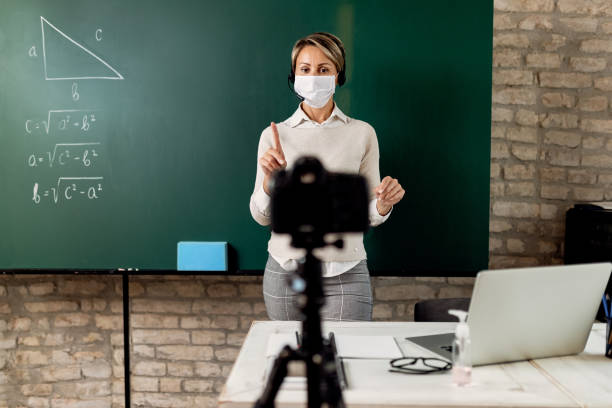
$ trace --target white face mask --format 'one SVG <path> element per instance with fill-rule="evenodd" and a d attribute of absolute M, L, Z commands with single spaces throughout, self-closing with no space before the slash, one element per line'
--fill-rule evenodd
<path fill-rule="evenodd" d="M 335 83 L 336 77 L 332 75 L 332 76 L 295 76 L 294 88 L 296 93 L 302 97 L 309 106 L 316 108 L 320 108 L 324 106 L 335 92 Z"/>

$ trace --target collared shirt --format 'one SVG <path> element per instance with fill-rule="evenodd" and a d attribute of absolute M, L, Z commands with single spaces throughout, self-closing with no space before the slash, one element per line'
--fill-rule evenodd
<path fill-rule="evenodd" d="M 350 120 L 339 108 L 335 103 L 331 114 L 325 121 L 319 124 L 319 123 L 309 118 L 302 108 L 302 102 L 293 114 L 282 123 L 284 123 L 293 128 L 315 128 L 320 127 L 333 128 L 341 126 L 344 124 L 348 124 Z"/>
<path fill-rule="evenodd" d="M 342 112 L 334 102 L 334 108 L 330 116 L 325 121 L 320 124 L 309 118 L 302 108 L 300 104 L 294 114 L 287 119 L 282 123 L 292 128 L 299 129 L 328 128 L 328 129 L 337 128 L 349 123 L 352 120 Z M 323 277 L 332 277 L 337 276 L 349 270 L 358 264 L 362 260 L 341 262 L 340 261 L 322 262 L 322 273 Z M 264 192 L 263 186 L 256 190 L 252 197 L 252 201 L 257 210 L 266 217 L 270 217 L 270 196 Z M 387 220 L 390 215 L 391 211 L 384 216 L 380 215 L 376 206 L 377 199 L 371 199 L 369 206 L 369 218 L 371 226 L 376 226 L 381 224 Z M 287 258 L 271 255 L 285 270 L 291 271 L 297 269 L 298 263 L 296 259 Z"/>

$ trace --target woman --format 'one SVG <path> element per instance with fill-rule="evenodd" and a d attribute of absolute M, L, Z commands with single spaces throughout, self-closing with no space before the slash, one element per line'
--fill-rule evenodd
<path fill-rule="evenodd" d="M 334 102 L 333 97 L 336 85 L 341 86 L 345 81 L 345 49 L 340 39 L 330 33 L 315 33 L 296 41 L 291 54 L 292 71 L 288 79 L 293 83 L 295 91 L 303 101 L 292 116 L 277 126 L 274 122 L 262 132 L 258 150 L 258 164 L 254 191 L 250 201 L 251 214 L 258 223 L 265 226 L 270 224 L 270 189 L 268 183 L 272 174 L 277 170 L 292 166 L 299 157 L 309 155 L 317 157 L 328 171 L 359 174 L 365 177 L 370 187 L 370 226 L 379 225 L 389 217 L 392 207 L 402 199 L 405 192 L 397 180 L 388 176 L 380 180 L 378 143 L 374 129 L 367 123 L 346 116 Z M 314 251 L 322 262 L 323 284 L 326 302 L 321 312 L 322 318 L 329 320 L 371 320 L 372 310 L 372 294 L 362 234 L 344 234 L 344 249 L 328 247 Z M 263 293 L 268 316 L 273 320 L 303 320 L 302 314 L 296 304 L 296 295 L 288 286 L 288 275 L 297 268 L 297 263 L 304 255 L 304 251 L 290 246 L 290 236 L 272 232 L 268 247 L 269 255 L 264 274 Z"/>

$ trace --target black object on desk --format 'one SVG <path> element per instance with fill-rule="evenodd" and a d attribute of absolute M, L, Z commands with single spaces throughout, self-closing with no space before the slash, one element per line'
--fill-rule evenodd
<path fill-rule="evenodd" d="M 328 342 L 332 349 L 333 353 L 335 357 L 336 369 L 338 376 L 339 382 L 342 389 L 348 389 L 348 383 L 346 377 L 346 373 L 344 363 L 342 357 L 339 355 L 335 339 L 335 334 L 332 332 L 330 332 Z M 295 332 L 297 348 L 298 350 L 302 344 L 302 338 L 298 331 Z"/>
<path fill-rule="evenodd" d="M 612 261 L 612 210 L 600 206 L 588 204 L 577 204 L 566 212 L 565 255 L 565 263 L 568 264 Z"/>
<path fill-rule="evenodd" d="M 597 205 L 589 204 L 576 204 L 573 208 L 569 209 L 566 214 L 565 249 L 564 264 L 570 264 L 600 262 L 612 262 L 612 210 Z M 601 305 L 597 315 L 598 320 L 605 321 L 605 316 L 603 308 Z M 605 293 L 612 294 L 612 278 L 608 283 Z"/>
<path fill-rule="evenodd" d="M 334 332 L 330 332 L 329 337 L 329 342 L 335 357 L 336 367 L 341 388 L 346 390 L 348 387 L 348 383 L 346 378 L 346 374 L 342 357 L 338 353 Z"/>

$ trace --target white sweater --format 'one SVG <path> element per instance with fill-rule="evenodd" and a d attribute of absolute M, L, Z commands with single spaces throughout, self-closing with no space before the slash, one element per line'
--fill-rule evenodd
<path fill-rule="evenodd" d="M 380 184 L 378 143 L 374 129 L 365 122 L 346 117 L 336 105 L 333 112 L 325 122 L 319 124 L 309 119 L 300 106 L 293 115 L 285 121 L 277 125 L 282 148 L 287 162 L 287 168 L 292 168 L 297 158 L 306 155 L 316 156 L 328 171 L 359 174 L 367 179 L 370 202 L 370 225 L 375 226 L 385 221 L 391 213 L 381 217 L 376 208 L 376 199 L 372 189 Z M 334 276 L 349 269 L 361 260 L 367 259 L 363 243 L 363 234 L 359 233 L 342 234 L 345 244 L 343 249 L 328 247 L 315 250 L 315 254 L 324 262 L 324 276 Z M 269 198 L 263 189 L 264 172 L 258 164 L 254 191 L 250 201 L 251 214 L 258 223 L 265 226 L 270 224 Z M 290 247 L 290 235 L 272 233 L 268 246 L 268 251 L 282 266 L 285 260 L 295 260 L 304 256 L 304 250 Z M 258 160 L 273 144 L 272 128 L 268 127 L 261 134 L 258 151 Z"/>

